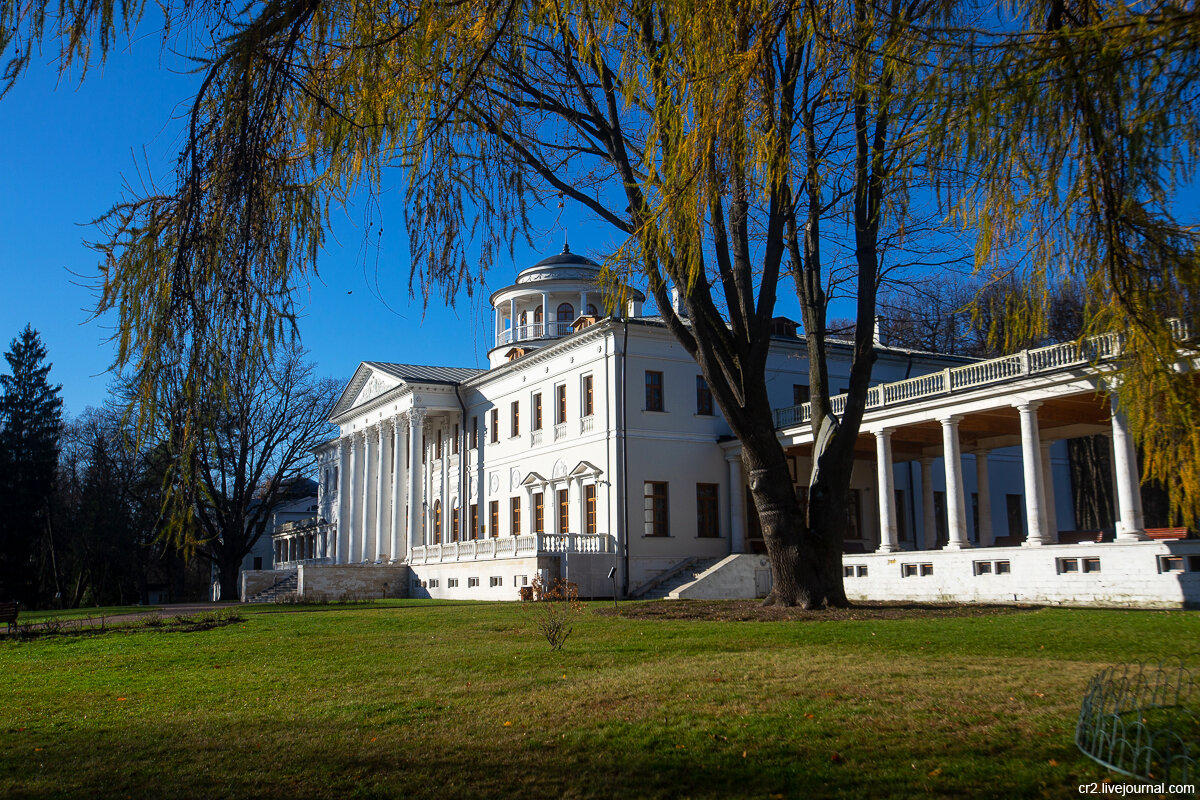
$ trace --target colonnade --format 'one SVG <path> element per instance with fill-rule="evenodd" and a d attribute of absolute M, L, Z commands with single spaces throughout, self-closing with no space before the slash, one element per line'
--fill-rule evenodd
<path fill-rule="evenodd" d="M 339 472 L 338 522 L 332 557 L 336 564 L 403 560 L 408 549 L 419 544 L 423 526 L 425 473 L 423 461 L 422 443 L 427 413 L 425 409 L 417 408 L 380 421 L 337 440 L 336 447 Z"/>
<path fill-rule="evenodd" d="M 1040 401 L 1024 400 L 1014 404 L 1019 417 L 1027 535 L 1024 544 L 1032 547 L 1057 543 L 1057 530 L 1049 442 L 1041 442 L 1037 416 Z M 1111 438 L 1113 449 L 1113 478 L 1117 500 L 1116 538 L 1119 542 L 1147 540 L 1141 503 L 1135 450 L 1124 415 L 1114 409 L 1111 414 Z M 945 489 L 948 539 L 944 549 L 961 549 L 970 547 L 967 530 L 962 458 L 958 427 L 962 417 L 957 414 L 940 417 L 945 468 Z M 891 439 L 897 428 L 884 427 L 875 430 L 880 534 L 878 552 L 889 553 L 899 549 Z M 977 541 L 980 546 L 993 545 L 988 466 L 989 449 L 976 449 L 974 453 L 979 503 Z M 923 549 L 933 549 L 934 542 L 929 540 L 935 530 L 932 458 L 921 458 L 925 542 Z"/>
<path fill-rule="evenodd" d="M 316 530 L 310 528 L 278 533 L 273 536 L 273 557 L 274 564 L 320 559 L 329 557 L 330 536 L 327 530 Z"/>

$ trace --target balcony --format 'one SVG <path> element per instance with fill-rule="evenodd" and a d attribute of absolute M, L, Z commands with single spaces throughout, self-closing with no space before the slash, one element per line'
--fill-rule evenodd
<path fill-rule="evenodd" d="M 615 547 L 613 537 L 607 534 L 543 533 L 529 535 L 500 537 L 496 538 L 412 547 L 408 564 L 422 564 L 452 563 L 577 553 L 595 554 L 612 553 Z"/>
<path fill-rule="evenodd" d="M 561 338 L 573 332 L 571 322 L 553 322 L 543 323 L 539 322 L 515 327 L 499 331 L 496 338 L 496 347 L 532 340 Z"/>

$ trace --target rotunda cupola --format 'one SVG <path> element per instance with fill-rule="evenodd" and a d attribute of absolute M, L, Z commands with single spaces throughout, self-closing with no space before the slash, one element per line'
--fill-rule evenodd
<path fill-rule="evenodd" d="M 570 252 L 569 246 L 564 244 L 563 252 L 543 259 L 519 273 L 514 284 L 493 292 L 490 299 L 495 318 L 495 345 L 489 352 L 489 360 L 494 367 L 526 352 L 568 335 L 606 316 L 600 281 L 601 266 L 587 257 Z M 641 292 L 630 288 L 624 313 L 629 316 L 639 316 L 645 298 Z"/>

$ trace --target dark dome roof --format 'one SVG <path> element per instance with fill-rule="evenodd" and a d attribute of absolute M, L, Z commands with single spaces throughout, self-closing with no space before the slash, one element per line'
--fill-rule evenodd
<path fill-rule="evenodd" d="M 579 254 L 571 253 L 568 245 L 564 245 L 562 253 L 550 256 L 541 260 L 528 269 L 536 269 L 553 266 L 583 266 L 592 268 L 597 270 L 602 269 L 600 265 L 587 257 Z"/>

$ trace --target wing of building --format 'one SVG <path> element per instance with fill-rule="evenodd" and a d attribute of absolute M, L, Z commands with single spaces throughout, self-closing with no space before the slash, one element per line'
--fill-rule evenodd
<path fill-rule="evenodd" d="M 643 294 L 628 288 L 622 308 L 606 308 L 597 263 L 565 250 L 520 272 L 513 284 L 493 293 L 494 335 L 487 371 L 419 364 L 418 352 L 385 354 L 400 361 L 363 361 L 330 415 L 341 435 L 319 450 L 318 520 L 275 535 L 275 569 L 245 573 L 243 598 L 282 583 L 313 597 L 401 596 L 512 600 L 537 577 L 573 581 L 585 597 L 678 597 L 763 596 L 771 579 L 740 461 L 740 452 L 696 365 L 656 317 L 642 315 Z M 985 361 L 879 346 L 847 515 L 845 578 L 850 597 L 1051 602 L 1126 602 L 1177 605 L 1200 588 L 1200 552 L 1193 542 L 1154 541 L 1142 521 L 1133 450 L 1123 423 L 1097 391 L 1102 377 L 1092 353 L 1072 344 Z M 779 318 L 766 374 L 778 431 L 797 485 L 807 480 L 812 435 L 807 423 L 808 369 L 806 349 L 792 322 Z M 1114 496 L 1118 498 L 1115 531 L 1076 531 L 1064 439 L 1098 434 L 1112 438 Z M 830 342 L 832 392 L 848 384 L 850 343 Z"/>

